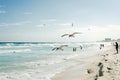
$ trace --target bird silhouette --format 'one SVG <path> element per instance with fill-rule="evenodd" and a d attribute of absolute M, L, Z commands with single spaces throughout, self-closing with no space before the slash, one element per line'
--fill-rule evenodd
<path fill-rule="evenodd" d="M 107 68 L 108 70 L 112 70 L 112 68 L 108 67 Z"/>
<path fill-rule="evenodd" d="M 54 50 L 58 51 L 56 50 L 62 50 L 63 51 L 64 50 L 63 47 L 67 47 L 69 45 L 61 45 L 61 46 L 53 48 L 52 51 Z"/>
<path fill-rule="evenodd" d="M 74 26 L 73 22 L 71 26 L 73 27 Z"/>
<path fill-rule="evenodd" d="M 75 34 L 83 34 L 80 32 L 75 32 L 71 34 L 64 34 L 60 37 L 68 36 L 69 37 L 75 37 Z"/>

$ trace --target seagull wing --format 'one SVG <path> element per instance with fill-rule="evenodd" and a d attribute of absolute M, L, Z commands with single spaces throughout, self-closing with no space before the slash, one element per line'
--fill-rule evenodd
<path fill-rule="evenodd" d="M 72 35 L 79 34 L 83 34 L 80 32 L 76 32 L 72 33 Z"/>
<path fill-rule="evenodd" d="M 65 34 L 60 37 L 63 37 L 68 35 L 70 34 Z"/>
<path fill-rule="evenodd" d="M 52 51 L 56 49 L 57 48 L 53 48 Z"/>
<path fill-rule="evenodd" d="M 69 46 L 67 45 L 61 45 L 60 48 Z"/>

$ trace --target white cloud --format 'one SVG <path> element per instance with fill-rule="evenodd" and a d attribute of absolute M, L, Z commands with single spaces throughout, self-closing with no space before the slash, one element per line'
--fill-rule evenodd
<path fill-rule="evenodd" d="M 0 5 L 0 9 L 2 6 L 3 5 Z"/>
<path fill-rule="evenodd" d="M 57 20 L 57 22 L 53 24 L 56 25 L 61 26 L 61 27 L 63 26 L 66 27 L 64 26 L 69 27 L 75 27 L 79 26 L 78 22 L 73 20 Z"/>
<path fill-rule="evenodd" d="M 4 5 L 0 5 L 0 8 L 5 7 Z"/>
<path fill-rule="evenodd" d="M 45 20 L 40 20 L 40 22 L 54 22 L 58 20 L 55 19 L 43 19 Z"/>
<path fill-rule="evenodd" d="M 0 10 L 0 14 L 3 14 L 7 12 L 3 10 Z"/>
<path fill-rule="evenodd" d="M 45 26 L 45 24 L 39 24 L 37 25 L 36 26 L 36 27 L 40 27 L 40 28 Z"/>
<path fill-rule="evenodd" d="M 56 25 L 65 26 L 72 25 L 72 23 L 59 23 Z"/>
<path fill-rule="evenodd" d="M 120 38 L 119 34 L 120 36 L 120 31 L 119 33 L 120 29 L 120 25 L 114 25 L 110 26 L 106 25 L 107 26 L 103 25 L 105 26 L 93 26 L 79 27 L 75 27 L 67 28 L 69 27 L 63 28 L 58 30 L 57 32 L 60 32 L 57 34 L 61 35 L 66 33 L 70 34 L 69 33 L 77 32 L 81 32 L 84 33 L 78 36 L 76 36 L 76 39 L 75 37 L 76 41 L 80 41 L 79 40 L 87 41 L 91 41 L 102 40 L 107 37 L 109 37 L 113 39 L 117 39 Z M 63 40 L 63 41 L 67 39 L 66 36 Z"/>
<path fill-rule="evenodd" d="M 8 26 L 18 26 L 26 24 L 31 23 L 31 21 L 24 21 L 20 22 L 10 23 L 0 23 L 0 26 L 2 27 L 5 26 L 3 27 Z"/>
<path fill-rule="evenodd" d="M 33 13 L 31 12 L 24 12 L 25 15 L 31 15 Z"/>
<path fill-rule="evenodd" d="M 71 21 L 71 22 L 67 20 L 63 20 L 51 19 L 44 19 L 39 21 L 41 22 L 39 23 L 48 24 L 47 26 L 58 27 L 72 27 L 72 23 L 73 25 L 74 26 L 78 26 L 78 25 L 75 21 Z M 41 26 L 41 25 L 40 24 L 40 26 Z"/>

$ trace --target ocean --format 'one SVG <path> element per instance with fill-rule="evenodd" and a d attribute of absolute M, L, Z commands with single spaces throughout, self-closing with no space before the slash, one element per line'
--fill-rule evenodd
<path fill-rule="evenodd" d="M 0 42 L 0 80 L 50 80 L 51 77 L 60 72 L 65 70 L 66 69 L 71 66 L 76 65 L 76 63 L 72 61 L 73 62 L 67 61 L 65 60 L 70 59 L 71 59 L 75 57 L 79 56 L 82 58 L 88 56 L 94 55 L 96 52 L 100 51 L 99 47 L 100 43 L 104 43 L 102 42 L 65 42 Z M 60 50 L 56 51 L 57 50 L 52 51 L 53 48 L 59 46 L 62 45 L 68 45 L 66 48 L 65 46 L 63 51 Z M 110 45 L 110 43 L 108 43 L 104 42 L 105 45 Z M 74 46 L 76 49 L 76 51 L 74 53 L 73 50 Z M 81 61 L 81 63 L 84 63 L 84 61 Z M 82 46 L 82 49 L 79 47 Z"/>

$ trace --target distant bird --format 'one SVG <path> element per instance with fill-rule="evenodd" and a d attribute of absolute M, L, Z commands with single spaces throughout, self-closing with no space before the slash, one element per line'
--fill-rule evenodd
<path fill-rule="evenodd" d="M 74 26 L 73 22 L 72 24 L 72 28 Z"/>
<path fill-rule="evenodd" d="M 47 24 L 43 24 L 44 28 L 46 25 Z"/>
<path fill-rule="evenodd" d="M 88 28 L 88 32 L 89 31 L 92 29 Z"/>
<path fill-rule="evenodd" d="M 64 50 L 63 47 L 67 47 L 69 45 L 61 45 L 61 46 L 53 48 L 52 51 L 54 50 L 58 51 L 56 50 L 62 50 L 63 51 Z"/>
<path fill-rule="evenodd" d="M 108 67 L 107 68 L 108 70 L 112 70 L 112 68 Z"/>
<path fill-rule="evenodd" d="M 71 37 L 75 37 L 75 34 L 83 34 L 80 32 L 75 32 L 71 34 L 65 34 L 60 37 L 68 36 Z"/>

